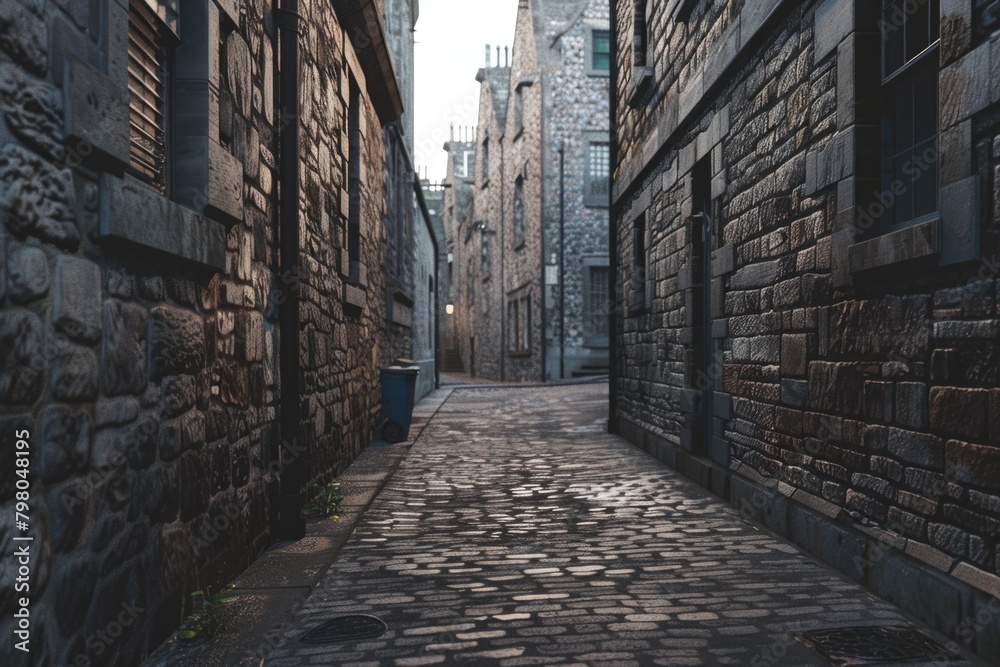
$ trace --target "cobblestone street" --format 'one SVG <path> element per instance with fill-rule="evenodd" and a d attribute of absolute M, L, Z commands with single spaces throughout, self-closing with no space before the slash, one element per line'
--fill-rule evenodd
<path fill-rule="evenodd" d="M 532 389 L 455 389 L 426 427 L 401 466 L 372 505 L 336 561 L 296 617 L 284 643 L 264 663 L 273 667 L 313 664 L 350 666 L 461 664 L 536 665 L 829 665 L 793 636 L 803 630 L 861 625 L 906 625 L 901 613 L 783 542 L 742 521 L 737 512 L 619 438 L 605 433 L 607 385 L 590 384 Z M 386 621 L 390 631 L 373 641 L 310 646 L 298 640 L 304 632 L 336 615 L 372 614 Z"/>

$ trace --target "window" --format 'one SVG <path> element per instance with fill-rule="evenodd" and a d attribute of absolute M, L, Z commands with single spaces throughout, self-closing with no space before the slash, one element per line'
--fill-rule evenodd
<path fill-rule="evenodd" d="M 484 186 L 489 180 L 489 157 L 490 159 L 489 150 L 489 139 L 485 138 L 482 145 L 482 166 L 481 164 L 482 172 L 481 179 Z"/>
<path fill-rule="evenodd" d="M 128 67 L 130 162 L 129 173 L 161 194 L 166 194 L 168 189 L 167 168 L 169 140 L 169 70 L 168 31 L 154 10 L 143 0 L 130 0 L 128 11 Z"/>
<path fill-rule="evenodd" d="M 647 94 L 651 88 L 653 77 L 653 58 L 650 54 L 649 7 L 647 0 L 635 0 L 633 18 L 633 66 L 627 92 L 627 100 L 630 107 L 637 108 L 644 104 L 648 96 Z"/>
<path fill-rule="evenodd" d="M 524 198 L 523 177 L 518 176 L 515 183 L 513 206 L 513 240 L 515 248 L 521 246 L 524 242 L 525 227 L 524 224 Z"/>
<path fill-rule="evenodd" d="M 609 205 L 610 181 L 610 144 L 606 142 L 590 142 L 587 151 L 584 203 L 588 206 L 605 206 Z"/>
<path fill-rule="evenodd" d="M 514 127 L 515 137 L 521 134 L 524 128 L 523 115 L 523 96 L 522 89 L 519 85 L 515 92 L 514 103 Z"/>
<path fill-rule="evenodd" d="M 592 44 L 590 68 L 593 73 L 609 72 L 611 62 L 610 31 L 606 30 L 594 30 L 591 34 Z"/>
<path fill-rule="evenodd" d="M 882 192 L 900 192 L 884 214 L 882 233 L 919 221 L 936 213 L 938 209 L 938 93 L 940 13 L 938 0 L 883 0 L 881 30 L 882 52 Z"/>
<path fill-rule="evenodd" d="M 491 269 L 491 260 L 490 237 L 486 230 L 484 228 L 481 232 L 481 273 L 484 280 L 490 275 Z"/>
<path fill-rule="evenodd" d="M 511 297 L 508 303 L 508 317 L 509 333 L 508 348 L 511 353 L 521 355 L 530 354 L 531 326 L 531 292 Z"/>
<path fill-rule="evenodd" d="M 584 266 L 585 275 L 583 329 L 585 344 L 595 346 L 607 346 L 609 331 L 608 323 L 609 307 L 609 267 L 605 265 L 595 266 Z"/>
<path fill-rule="evenodd" d="M 635 67 L 643 67 L 647 66 L 647 0 L 635 0 L 634 13 L 633 38 L 633 63 Z"/>
<path fill-rule="evenodd" d="M 349 283 L 356 284 L 360 282 L 361 266 L 361 237 L 360 222 L 361 188 L 360 160 L 361 146 L 360 123 L 360 91 L 357 83 L 352 77 L 350 83 L 348 118 L 349 150 L 348 163 L 348 191 L 349 201 L 348 224 L 348 249 L 350 270 L 349 277 Z"/>
<path fill-rule="evenodd" d="M 630 312 L 635 315 L 646 309 L 646 282 L 647 268 L 646 237 L 646 224 L 645 213 L 636 219 L 633 226 L 633 245 L 632 260 L 630 272 L 631 293 L 630 302 Z"/>

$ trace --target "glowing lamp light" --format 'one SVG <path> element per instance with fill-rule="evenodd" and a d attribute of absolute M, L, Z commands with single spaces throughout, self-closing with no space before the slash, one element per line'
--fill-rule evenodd
<path fill-rule="evenodd" d="M 447 304 L 445 309 L 447 315 L 453 315 L 455 310 L 454 305 L 450 304 Z"/>

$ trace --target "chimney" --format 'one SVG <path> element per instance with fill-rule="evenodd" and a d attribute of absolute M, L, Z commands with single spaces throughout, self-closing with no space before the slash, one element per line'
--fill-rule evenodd
<path fill-rule="evenodd" d="M 491 49 L 490 44 L 487 43 L 485 47 L 486 59 L 485 65 L 487 69 L 490 68 L 491 62 Z"/>
<path fill-rule="evenodd" d="M 505 67 L 509 67 L 509 47 L 504 47 L 504 53 Z"/>
<path fill-rule="evenodd" d="M 498 46 L 496 47 L 497 53 L 497 66 L 499 69 L 500 65 L 500 52 L 501 48 L 502 47 Z"/>

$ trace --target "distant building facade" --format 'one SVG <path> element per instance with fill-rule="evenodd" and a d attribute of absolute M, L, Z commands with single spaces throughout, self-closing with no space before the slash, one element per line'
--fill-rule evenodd
<path fill-rule="evenodd" d="M 477 75 L 481 87 L 471 203 L 453 238 L 459 297 L 456 307 L 456 337 L 468 373 L 509 381 L 539 381 L 606 372 L 608 359 L 609 280 L 607 242 L 610 142 L 608 112 L 610 53 L 608 3 L 595 0 L 525 0 L 519 4 L 513 54 L 496 52 L 496 65 L 487 64 Z"/>
<path fill-rule="evenodd" d="M 1000 347 L 997 281 L 1000 103 L 991 53 L 1000 25 L 997 14 L 974 2 L 781 1 L 622 0 L 615 5 L 615 152 L 613 206 L 617 312 L 616 367 L 612 377 L 612 428 L 764 523 L 965 646 L 996 660 L 1000 654 L 1000 621 L 977 613 L 1000 591 L 1000 477 Z"/>
<path fill-rule="evenodd" d="M 385 194 L 394 173 L 407 193 L 399 198 L 414 216 L 416 183 L 412 168 L 392 167 L 384 129 L 399 120 L 406 102 L 393 68 L 413 42 L 403 44 L 395 57 L 383 26 L 399 23 L 411 39 L 416 3 L 280 1 L 272 5 L 214 0 L 152 0 L 64 2 L 0 2 L 0 419 L 5 449 L 15 431 L 29 432 L 32 451 L 32 661 L 38 664 L 136 664 L 175 629 L 191 607 L 191 591 L 228 582 L 275 539 L 302 535 L 301 507 L 311 482 L 325 482 L 348 466 L 375 434 L 380 421 L 379 368 L 401 352 L 434 358 L 416 345 L 434 328 L 426 314 L 434 262 L 426 224 L 411 224 L 414 237 L 427 229 L 428 239 L 401 242 L 413 256 L 392 273 L 385 267 L 399 221 Z M 427 330 L 400 345 L 385 323 L 389 285 L 408 288 Z M 92 637 L 119 616 L 124 602 L 145 610 L 121 637 L 96 649 Z M 0 591 L 5 656 L 13 635 L 14 587 Z M 13 512 L 14 476 L 0 480 L 0 505 Z"/>

